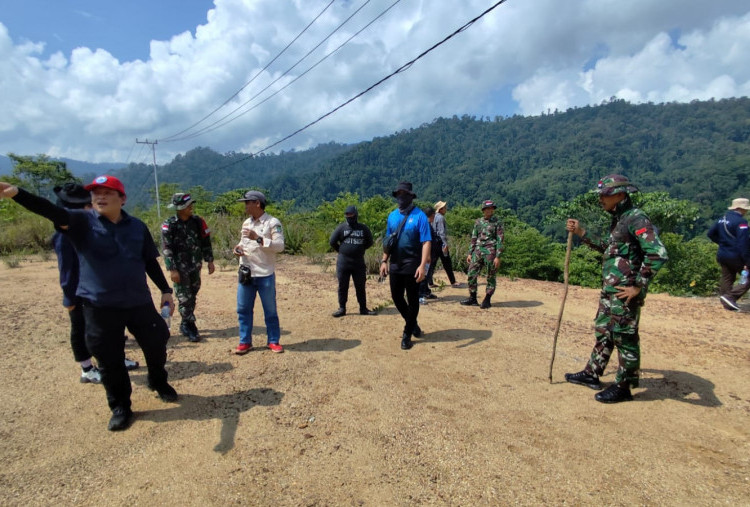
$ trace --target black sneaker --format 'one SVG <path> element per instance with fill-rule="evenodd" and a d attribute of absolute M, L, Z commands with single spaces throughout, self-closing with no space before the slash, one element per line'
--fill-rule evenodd
<path fill-rule="evenodd" d="M 603 391 L 595 395 L 595 400 L 604 403 L 616 403 L 626 401 L 632 401 L 633 399 L 629 386 L 622 387 L 617 384 L 613 384 Z"/>
<path fill-rule="evenodd" d="M 333 317 L 338 318 L 346 315 L 346 309 L 342 307 L 339 307 L 332 315 Z"/>
<path fill-rule="evenodd" d="M 365 308 L 361 308 L 359 313 L 362 315 L 372 316 L 377 315 L 377 312 L 373 310 L 367 309 L 369 308 L 363 307 Z"/>
<path fill-rule="evenodd" d="M 595 390 L 601 390 L 602 388 L 599 378 L 586 372 L 585 370 L 575 373 L 565 373 L 565 381 L 572 383 L 585 386 Z"/>
<path fill-rule="evenodd" d="M 134 415 L 132 410 L 119 407 L 117 407 L 113 410 L 111 418 L 108 424 L 108 431 L 119 431 L 127 429 L 131 425 Z"/>
<path fill-rule="evenodd" d="M 419 325 L 416 325 L 412 333 L 414 337 L 419 338 L 421 338 L 423 334 L 423 333 Z"/>
<path fill-rule="evenodd" d="M 437 297 L 434 293 L 430 293 L 425 296 L 423 296 L 427 299 L 438 299 L 438 295 Z"/>
<path fill-rule="evenodd" d="M 731 296 L 727 295 L 720 296 L 720 300 L 725 309 L 732 311 L 739 311 L 740 307 L 736 303 L 735 299 Z"/>
<path fill-rule="evenodd" d="M 176 402 L 178 398 L 178 395 L 175 389 L 166 382 L 164 384 L 157 387 L 153 386 L 149 384 L 147 387 L 153 391 L 156 391 L 160 399 L 165 402 Z"/>

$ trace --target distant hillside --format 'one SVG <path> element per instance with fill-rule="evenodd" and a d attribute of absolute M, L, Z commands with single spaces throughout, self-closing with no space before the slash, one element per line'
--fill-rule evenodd
<path fill-rule="evenodd" d="M 537 226 L 551 206 L 591 189 L 602 175 L 615 172 L 625 173 L 645 191 L 667 190 L 673 197 L 698 202 L 707 218 L 721 213 L 730 199 L 739 195 L 750 196 L 750 98 L 684 104 L 632 105 L 619 99 L 599 106 L 579 108 L 544 116 L 483 119 L 468 117 L 441 118 L 420 127 L 358 145 L 335 159 L 320 173 L 303 176 L 286 176 L 278 178 L 270 184 L 276 199 L 296 199 L 301 206 L 315 206 L 343 191 L 357 192 L 364 197 L 388 193 L 401 178 L 413 181 L 419 198 L 429 201 L 443 200 L 474 205 L 484 198 L 497 199 L 502 206 L 515 210 L 521 219 Z"/>
<path fill-rule="evenodd" d="M 262 155 L 255 157 L 233 152 L 222 155 L 208 148 L 199 147 L 176 157 L 172 162 L 158 167 L 158 179 L 160 183 L 177 183 L 186 189 L 199 185 L 215 193 L 222 193 L 232 189 L 253 187 L 266 188 L 272 180 L 289 175 L 292 179 L 321 172 L 337 157 L 352 149 L 351 145 L 329 143 L 301 152 L 290 151 L 275 155 Z M 131 164 L 126 168 L 117 172 L 129 189 L 129 200 L 131 204 L 145 203 L 150 199 L 149 194 L 154 185 L 153 166 L 145 164 Z"/>
<path fill-rule="evenodd" d="M 65 158 L 56 158 L 55 160 L 65 161 L 67 169 L 71 171 L 76 177 L 83 178 L 84 180 L 93 178 L 94 175 L 103 174 L 123 168 L 127 165 L 124 163 L 113 163 L 109 162 L 101 163 L 95 163 L 87 162 Z M 0 174 L 11 174 L 13 167 L 10 158 L 4 155 L 0 155 Z"/>

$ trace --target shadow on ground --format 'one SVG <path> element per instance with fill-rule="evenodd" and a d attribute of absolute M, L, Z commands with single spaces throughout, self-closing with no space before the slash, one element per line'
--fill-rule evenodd
<path fill-rule="evenodd" d="M 235 438 L 240 414 L 256 406 L 271 406 L 279 404 L 285 394 L 270 388 L 257 388 L 235 393 L 215 396 L 180 395 L 177 406 L 161 410 L 137 413 L 136 419 L 163 423 L 171 421 L 194 420 L 199 421 L 215 419 L 220 419 L 222 423 L 219 442 L 214 446 L 214 451 L 225 454 L 235 446 Z"/>
<path fill-rule="evenodd" d="M 639 387 L 646 389 L 634 398 L 640 401 L 649 401 L 671 399 L 695 405 L 709 407 L 720 407 L 722 403 L 715 394 L 713 383 L 699 376 L 687 372 L 668 370 L 642 369 L 641 372 L 647 376 L 639 381 Z"/>
<path fill-rule="evenodd" d="M 467 347 L 489 339 L 492 335 L 492 331 L 485 329 L 476 330 L 462 329 L 443 329 L 433 332 L 425 331 L 422 337 L 414 340 L 415 345 L 426 343 L 433 343 L 468 342 L 457 345 L 457 348 Z"/>

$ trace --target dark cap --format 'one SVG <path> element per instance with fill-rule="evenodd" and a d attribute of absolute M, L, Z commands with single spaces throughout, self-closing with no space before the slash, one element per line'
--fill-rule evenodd
<path fill-rule="evenodd" d="M 599 195 L 608 196 L 614 195 L 620 193 L 633 193 L 638 192 L 638 188 L 629 181 L 627 177 L 619 174 L 613 174 L 603 177 L 597 184 L 597 188 L 596 190 Z"/>
<path fill-rule="evenodd" d="M 487 208 L 491 208 L 496 209 L 497 207 L 495 203 L 491 200 L 485 200 L 482 202 L 482 206 L 481 209 L 483 210 Z"/>
<path fill-rule="evenodd" d="M 404 181 L 400 182 L 399 182 L 396 188 L 391 194 L 395 197 L 398 191 L 405 191 L 410 194 L 414 197 L 416 198 L 416 194 L 413 191 L 413 187 L 411 182 Z"/>
<path fill-rule="evenodd" d="M 53 190 L 58 199 L 61 206 L 68 208 L 79 209 L 91 204 L 91 194 L 81 185 L 77 183 L 69 182 L 59 186 L 55 186 Z"/>
<path fill-rule="evenodd" d="M 251 191 L 246 192 L 242 198 L 238 199 L 238 202 L 254 201 L 258 201 L 265 206 L 266 202 L 266 198 L 264 194 L 258 191 L 254 190 L 249 190 Z"/>
<path fill-rule="evenodd" d="M 345 210 L 345 215 L 352 214 L 356 217 L 358 214 L 358 212 L 356 206 L 352 205 L 349 205 Z"/>
<path fill-rule="evenodd" d="M 183 210 L 189 207 L 194 201 L 189 193 L 175 193 L 172 197 L 172 202 L 168 206 L 168 208 L 173 208 L 177 210 Z"/>

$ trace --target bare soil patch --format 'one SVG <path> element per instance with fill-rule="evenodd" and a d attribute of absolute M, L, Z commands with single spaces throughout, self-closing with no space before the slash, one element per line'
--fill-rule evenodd
<path fill-rule="evenodd" d="M 109 413 L 101 386 L 80 384 L 68 340 L 68 320 L 61 301 L 55 262 L 25 262 L 15 269 L 0 267 L 3 353 L 0 358 L 0 505 L 221 505 L 588 504 L 746 505 L 750 496 L 750 314 L 724 312 L 717 299 L 689 299 L 650 294 L 641 323 L 643 379 L 634 402 L 608 406 L 593 400 L 594 391 L 565 383 L 562 373 L 582 369 L 593 343 L 592 323 L 599 291 L 571 287 L 560 333 L 552 385 L 547 378 L 553 333 L 562 294 L 562 284 L 500 278 L 491 310 L 458 305 L 467 289 L 444 288 L 435 302 L 421 308 L 420 324 L 426 334 L 407 353 L 399 349 L 402 321 L 391 304 L 375 316 L 330 317 L 337 306 L 335 274 L 302 258 L 282 256 L 276 277 L 284 355 L 259 348 L 243 357 L 232 355 L 238 332 L 235 310 L 236 272 L 224 271 L 205 276 L 197 313 L 204 340 L 196 345 L 173 333 L 168 346 L 170 381 L 181 395 L 178 403 L 165 404 L 146 388 L 145 368 L 132 372 L 134 425 L 124 433 L 107 432 Z M 390 299 L 387 285 L 367 280 L 370 306 L 385 305 Z M 259 301 L 256 309 L 255 346 L 265 344 L 265 330 Z M 132 339 L 127 342 L 128 356 L 143 362 L 141 351 Z M 617 363 L 614 359 L 603 380 L 610 383 Z M 352 287 L 349 310 L 357 309 Z"/>

